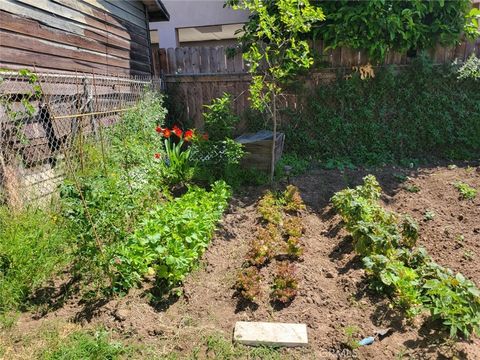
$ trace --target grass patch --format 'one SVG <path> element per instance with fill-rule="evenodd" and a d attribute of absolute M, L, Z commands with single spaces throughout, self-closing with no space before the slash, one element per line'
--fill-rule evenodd
<path fill-rule="evenodd" d="M 107 359 L 112 360 L 117 359 L 128 358 L 134 353 L 134 349 L 120 342 L 112 340 L 111 335 L 105 330 L 100 329 L 91 331 L 76 331 L 70 334 L 65 338 L 60 337 L 57 332 L 50 333 L 47 339 L 48 345 L 46 349 L 40 353 L 39 359 L 46 360 L 88 360 Z"/>
<path fill-rule="evenodd" d="M 67 225 L 56 214 L 42 210 L 26 210 L 13 216 L 7 208 L 0 208 L 0 314 L 13 310 L 20 306 L 24 307 L 26 301 L 33 291 L 39 287 L 57 271 L 70 261 L 70 236 Z"/>

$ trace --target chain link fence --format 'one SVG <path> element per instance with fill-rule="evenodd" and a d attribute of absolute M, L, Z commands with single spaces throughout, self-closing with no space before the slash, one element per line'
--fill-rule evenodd
<path fill-rule="evenodd" d="M 102 128 L 118 124 L 122 114 L 135 106 L 146 89 L 158 91 L 162 90 L 162 83 L 159 78 L 145 77 L 112 77 L 81 73 L 71 74 L 36 74 L 26 70 L 12 72 L 0 72 L 0 203 L 6 204 L 12 208 L 20 208 L 51 197 L 65 173 L 65 165 L 72 156 L 79 153 L 71 150 L 75 147 L 81 150 L 82 144 L 87 138 L 102 141 Z"/>

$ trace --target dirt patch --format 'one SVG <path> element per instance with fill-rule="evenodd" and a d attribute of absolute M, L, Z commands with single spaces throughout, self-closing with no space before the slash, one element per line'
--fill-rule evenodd
<path fill-rule="evenodd" d="M 392 328 L 391 332 L 382 340 L 356 350 L 355 355 L 361 359 L 386 359 L 401 358 L 430 359 L 445 358 L 480 359 L 480 340 L 453 342 L 444 340 L 444 334 L 434 331 L 439 327 L 419 317 L 413 324 L 407 323 L 397 309 L 392 309 L 386 298 L 372 293 L 368 290 L 360 260 L 354 255 L 350 240 L 329 204 L 330 197 L 338 190 L 361 183 L 361 178 L 370 171 L 376 175 L 385 192 L 382 200 L 390 210 L 412 215 L 421 225 L 420 245 L 425 247 L 437 262 L 463 274 L 480 286 L 480 195 L 473 201 L 459 200 L 459 193 L 453 186 L 454 181 L 462 181 L 480 190 L 480 168 L 459 166 L 455 168 L 431 167 L 418 170 L 408 170 L 389 167 L 374 171 L 360 170 L 333 171 L 317 170 L 291 180 L 300 190 L 308 209 L 301 215 L 306 229 L 302 241 L 305 251 L 297 267 L 300 283 L 298 295 L 290 305 L 279 310 L 273 308 L 268 299 L 269 283 L 262 284 L 263 293 L 256 307 L 246 304 L 235 297 L 234 283 L 259 220 L 255 207 L 262 190 L 257 188 L 247 189 L 235 198 L 199 268 L 188 277 L 178 297 L 171 297 L 162 302 L 152 302 L 148 286 L 131 292 L 128 296 L 114 299 L 85 310 L 85 306 L 74 299 L 67 300 L 66 304 L 38 319 L 30 314 L 22 315 L 15 331 L 24 332 L 33 331 L 42 322 L 60 318 L 87 324 L 100 324 L 117 332 L 119 336 L 155 346 L 162 355 L 177 352 L 187 356 L 205 333 L 219 332 L 230 338 L 235 322 L 239 320 L 302 322 L 308 325 L 310 348 L 303 350 L 284 350 L 284 357 L 325 359 L 353 355 L 346 350 L 347 334 L 356 328 L 354 339 L 371 336 L 380 328 Z"/>

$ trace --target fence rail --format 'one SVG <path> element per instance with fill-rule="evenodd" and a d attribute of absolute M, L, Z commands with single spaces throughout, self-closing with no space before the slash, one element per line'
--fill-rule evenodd
<path fill-rule="evenodd" d="M 204 74 L 208 75 L 227 74 L 240 74 L 248 72 L 248 66 L 243 60 L 241 50 L 237 47 L 181 47 L 165 49 L 161 48 L 153 49 L 153 56 L 155 75 L 195 75 Z M 316 62 L 324 68 L 339 68 L 363 65 L 367 64 L 369 60 L 365 52 L 342 47 L 332 50 L 324 50 L 323 41 L 318 41 L 312 44 L 312 52 Z M 431 58 L 437 63 L 451 62 L 455 59 L 462 61 L 466 60 L 470 54 L 480 52 L 480 38 L 472 42 L 463 42 L 453 47 L 443 47 L 439 45 L 429 51 Z M 405 55 L 394 52 L 387 55 L 383 64 L 406 65 L 412 60 Z"/>
<path fill-rule="evenodd" d="M 0 202 L 7 202 L 12 208 L 19 208 L 38 199 L 46 199 L 54 192 L 65 171 L 65 164 L 69 157 L 77 155 L 71 151 L 75 147 L 81 147 L 87 136 L 99 141 L 103 127 L 115 124 L 119 121 L 120 115 L 134 106 L 143 94 L 145 86 L 160 90 L 161 82 L 158 78 L 146 77 L 114 77 L 83 73 L 71 74 L 37 74 L 26 72 L 0 72 Z"/>
<path fill-rule="evenodd" d="M 238 48 L 218 47 L 181 47 L 165 49 L 153 49 L 154 72 L 158 76 L 164 76 L 167 91 L 171 99 L 170 103 L 175 107 L 175 114 L 182 122 L 191 122 L 197 127 L 201 128 L 203 124 L 202 114 L 205 104 L 210 104 L 212 99 L 221 96 L 223 92 L 228 92 L 235 98 L 234 110 L 239 115 L 248 108 L 248 86 L 250 79 L 247 66 Z M 323 42 L 319 41 L 312 45 L 314 58 L 321 67 L 308 77 L 304 79 L 306 84 L 312 86 L 324 81 L 330 81 L 335 78 L 336 69 L 350 69 L 354 66 L 360 66 L 368 63 L 368 58 L 364 52 L 346 48 L 324 51 Z M 474 52 L 480 57 L 480 38 L 473 42 L 464 42 L 454 47 L 447 48 L 438 46 L 430 51 L 430 55 L 434 62 L 438 64 L 449 63 L 455 60 L 464 61 Z M 398 53 L 387 54 L 384 64 L 390 64 L 402 66 L 411 63 L 412 59 Z M 293 107 L 297 106 L 296 96 L 287 96 L 285 101 Z"/>

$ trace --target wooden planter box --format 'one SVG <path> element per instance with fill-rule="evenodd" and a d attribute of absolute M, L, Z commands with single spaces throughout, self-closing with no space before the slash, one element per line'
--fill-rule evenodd
<path fill-rule="evenodd" d="M 244 149 L 246 153 L 245 157 L 242 160 L 242 166 L 252 169 L 256 169 L 264 171 L 270 171 L 271 163 L 271 150 L 273 138 L 273 132 L 264 130 L 256 133 L 251 133 L 243 134 L 234 140 L 244 145 Z M 282 133 L 277 133 L 276 139 L 275 156 L 275 164 L 282 157 L 285 135 Z"/>

